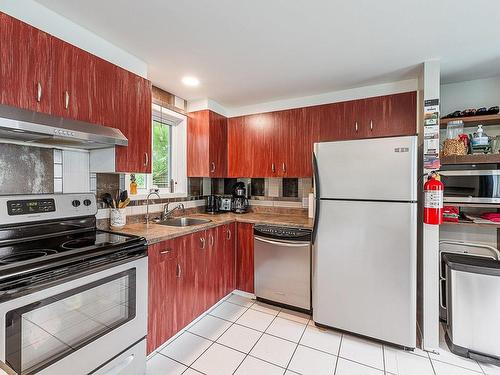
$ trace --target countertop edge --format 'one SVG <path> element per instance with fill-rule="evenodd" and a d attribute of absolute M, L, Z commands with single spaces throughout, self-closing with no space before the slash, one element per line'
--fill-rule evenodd
<path fill-rule="evenodd" d="M 312 229 L 312 223 L 295 223 L 291 221 L 287 221 L 284 217 L 282 220 L 267 220 L 260 218 L 242 217 L 238 216 L 228 218 L 218 217 L 217 220 L 209 223 L 197 225 L 190 227 L 174 228 L 176 227 L 168 227 L 171 229 L 175 229 L 178 231 L 162 235 L 160 234 L 156 236 L 154 235 L 148 236 L 148 234 L 144 233 L 144 229 L 137 229 L 135 232 L 133 228 L 126 227 L 119 230 L 115 230 L 115 232 L 120 233 L 134 234 L 145 238 L 148 245 L 153 245 L 165 241 L 191 234 L 204 230 L 210 229 L 222 225 L 229 224 L 235 222 L 235 223 L 262 224 L 293 227 L 300 228 Z M 302 221 L 311 219 L 301 216 L 300 219 Z M 206 219 L 207 215 L 192 215 L 195 216 L 202 216 Z M 152 224 L 156 226 L 157 224 Z"/>

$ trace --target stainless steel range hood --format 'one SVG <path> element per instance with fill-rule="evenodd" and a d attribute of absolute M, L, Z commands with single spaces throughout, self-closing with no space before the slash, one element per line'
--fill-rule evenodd
<path fill-rule="evenodd" d="M 45 114 L 0 104 L 0 138 L 27 142 L 37 144 L 50 145 L 56 147 L 74 148 L 91 150 L 96 149 L 111 148 L 117 145 L 122 146 L 128 146 L 128 139 L 117 129 Z"/>

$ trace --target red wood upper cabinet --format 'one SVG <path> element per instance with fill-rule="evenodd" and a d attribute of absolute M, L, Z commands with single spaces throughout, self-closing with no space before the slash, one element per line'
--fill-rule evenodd
<path fill-rule="evenodd" d="M 106 126 L 117 127 L 117 116 L 120 103 L 122 99 L 122 95 L 117 95 L 119 87 L 119 81 L 117 78 L 122 69 L 98 57 L 94 57 L 93 62 L 93 68 L 91 72 L 91 80 L 92 84 L 90 88 L 90 94 L 93 104 L 90 115 L 90 122 Z"/>
<path fill-rule="evenodd" d="M 416 112 L 416 92 L 408 92 L 406 93 L 396 94 L 371 98 L 365 99 L 365 125 L 369 131 L 370 136 L 376 137 L 393 136 L 414 135 L 417 133 Z"/>
<path fill-rule="evenodd" d="M 319 140 L 324 141 L 330 141 L 377 137 L 412 135 L 416 134 L 416 92 L 405 93 L 362 99 L 330 104 L 313 108 L 316 113 L 315 117 L 319 119 Z"/>
<path fill-rule="evenodd" d="M 91 115 L 93 107 L 97 107 L 92 94 L 92 89 L 94 81 L 95 67 L 93 56 L 87 52 L 73 46 L 63 41 L 56 38 L 52 38 L 52 45 L 51 52 L 53 84 L 52 91 L 53 97 L 52 114 L 87 122 L 91 122 Z"/>
<path fill-rule="evenodd" d="M 344 120 L 344 103 L 336 103 L 312 107 L 308 114 L 308 115 L 319 131 L 318 141 L 323 142 L 337 140 L 342 138 L 345 121 Z"/>
<path fill-rule="evenodd" d="M 274 123 L 275 119 L 273 113 L 265 113 L 260 114 L 230 118 L 228 122 L 228 177 L 278 177 L 278 166 L 274 160 L 275 140 L 279 136 Z"/>
<path fill-rule="evenodd" d="M 0 12 L 0 103 L 50 114 L 51 108 L 51 55 L 51 36 L 4 13 Z"/>
<path fill-rule="evenodd" d="M 236 225 L 237 229 L 236 250 L 236 289 L 242 290 L 250 293 L 254 293 L 254 247 L 253 224 L 243 223 L 237 222 Z"/>
<path fill-rule="evenodd" d="M 273 137 L 274 143 L 273 152 L 273 158 L 275 163 L 278 176 L 283 177 L 295 178 L 312 176 L 312 162 L 313 144 L 318 141 L 319 137 L 318 131 L 319 129 L 315 121 L 308 108 L 299 108 L 290 110 L 274 112 L 275 121 L 274 126 L 275 126 L 277 135 Z"/>
<path fill-rule="evenodd" d="M 226 177 L 227 173 L 227 118 L 210 110 L 202 110 L 189 113 L 188 117 L 187 144 L 187 173 L 189 177 Z"/>
<path fill-rule="evenodd" d="M 116 146 L 116 163 L 115 168 L 117 172 L 151 173 L 152 151 L 152 91 L 151 82 L 121 68 L 116 68 L 117 92 L 121 93 L 121 99 L 117 105 L 116 121 L 115 126 L 128 138 L 128 146 Z"/>

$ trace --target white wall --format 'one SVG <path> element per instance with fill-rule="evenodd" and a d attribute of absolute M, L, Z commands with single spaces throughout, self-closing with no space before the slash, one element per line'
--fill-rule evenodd
<path fill-rule="evenodd" d="M 500 76 L 488 78 L 441 85 L 441 115 L 446 115 L 457 110 L 461 110 L 469 108 L 492 107 L 490 106 L 500 105 Z"/>
<path fill-rule="evenodd" d="M 74 45 L 88 52 L 98 56 L 110 62 L 145 78 L 147 78 L 147 64 L 135 56 L 123 50 L 88 30 L 32 0 L 0 0 L 0 10 L 31 25 Z"/>
<path fill-rule="evenodd" d="M 213 100 L 205 98 L 188 102 L 187 111 L 191 112 L 205 109 L 209 109 L 222 115 L 229 117 L 234 117 L 251 114 L 269 112 L 288 109 L 305 107 L 332 103 L 384 95 L 413 91 L 418 89 L 418 79 L 407 80 L 387 83 L 325 93 L 317 95 L 304 97 L 286 99 L 275 101 L 240 107 L 224 107 Z"/>

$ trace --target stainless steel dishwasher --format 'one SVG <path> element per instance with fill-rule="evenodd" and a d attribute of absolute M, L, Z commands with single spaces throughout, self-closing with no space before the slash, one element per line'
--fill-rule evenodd
<path fill-rule="evenodd" d="M 257 299 L 306 312 L 310 312 L 311 308 L 311 230 L 307 229 L 264 225 L 255 225 L 254 230 L 255 291 Z"/>

